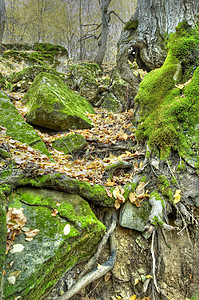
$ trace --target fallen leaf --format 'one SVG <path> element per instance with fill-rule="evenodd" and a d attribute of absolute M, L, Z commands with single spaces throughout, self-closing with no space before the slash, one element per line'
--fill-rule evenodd
<path fill-rule="evenodd" d="M 134 285 L 134 286 L 138 284 L 140 280 L 138 279 L 140 278 L 135 278 Z"/>
<path fill-rule="evenodd" d="M 25 234 L 27 238 L 32 238 L 36 236 L 39 232 L 41 230 L 36 229 L 32 229 L 34 230 L 30 230 L 23 233 Z"/>
<path fill-rule="evenodd" d="M 176 204 L 180 201 L 181 197 L 180 192 L 181 194 L 181 190 L 179 189 L 177 189 L 174 195 L 174 198 L 173 203 Z"/>
<path fill-rule="evenodd" d="M 70 232 L 70 224 L 67 224 L 64 228 L 64 234 L 65 236 L 69 234 Z"/>
<path fill-rule="evenodd" d="M 111 276 L 111 273 L 109 271 L 105 276 L 104 279 L 106 283 L 110 278 Z"/>
<path fill-rule="evenodd" d="M 135 193 L 130 192 L 129 197 L 130 202 L 133 203 L 135 202 L 136 198 Z"/>
<path fill-rule="evenodd" d="M 132 295 L 130 299 L 131 300 L 136 300 L 136 295 Z"/>
<path fill-rule="evenodd" d="M 56 208 L 52 213 L 51 216 L 55 217 L 57 215 L 58 211 Z"/>
<path fill-rule="evenodd" d="M 14 246 L 13 244 L 13 249 L 10 250 L 10 251 L 12 254 L 17 253 L 23 251 L 24 247 L 22 244 L 15 244 Z"/>

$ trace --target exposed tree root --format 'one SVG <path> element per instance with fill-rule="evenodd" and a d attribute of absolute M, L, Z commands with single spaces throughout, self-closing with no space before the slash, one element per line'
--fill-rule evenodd
<path fill-rule="evenodd" d="M 112 218 L 112 222 L 109 229 L 107 233 L 100 244 L 99 249 L 93 259 L 88 263 L 87 267 L 91 268 L 89 267 L 96 261 L 99 256 L 100 253 L 108 238 L 109 236 L 110 240 L 110 255 L 108 260 L 97 268 L 94 269 L 90 272 L 79 279 L 65 294 L 58 298 L 60 300 L 68 300 L 79 292 L 89 284 L 105 275 L 106 273 L 112 269 L 116 260 L 116 246 L 115 241 L 114 230 L 116 226 L 116 213 L 112 211 L 107 213 L 106 218 L 106 222 L 109 222 L 110 218 Z M 84 274 L 82 271 L 81 275 Z"/>

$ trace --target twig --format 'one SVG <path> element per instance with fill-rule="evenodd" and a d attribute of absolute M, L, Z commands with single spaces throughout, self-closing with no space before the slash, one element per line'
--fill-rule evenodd
<path fill-rule="evenodd" d="M 177 187 L 180 189 L 180 186 L 171 168 L 167 159 L 166 163 L 167 161 L 167 165 L 172 176 L 174 178 L 176 182 Z"/>
<path fill-rule="evenodd" d="M 152 273 L 154 285 L 158 293 L 160 293 L 160 290 L 157 284 L 156 275 L 155 269 L 156 267 L 156 262 L 154 250 L 154 243 L 156 230 L 154 230 L 152 234 L 151 250 L 152 260 Z"/>

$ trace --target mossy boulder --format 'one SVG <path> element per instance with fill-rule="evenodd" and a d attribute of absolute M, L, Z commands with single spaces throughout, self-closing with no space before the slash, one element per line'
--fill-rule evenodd
<path fill-rule="evenodd" d="M 100 107 L 101 108 L 111 112 L 117 113 L 121 113 L 123 109 L 123 107 L 120 101 L 117 99 L 113 93 L 104 93 L 100 100 L 102 103 Z"/>
<path fill-rule="evenodd" d="M 37 51 L 46 53 L 49 52 L 56 56 L 57 55 L 67 56 L 68 58 L 68 52 L 66 48 L 60 45 L 55 45 L 48 43 L 35 43 L 33 47 L 33 50 L 39 52 Z"/>
<path fill-rule="evenodd" d="M 50 156 L 50 154 L 45 145 L 31 125 L 27 124 L 17 110 L 8 97 L 1 90 L 0 92 L 0 124 L 7 129 L 6 134 L 11 137 L 23 143 L 26 143 L 32 147 L 39 150 L 48 156 Z"/>
<path fill-rule="evenodd" d="M 6 216 L 6 198 L 4 194 L 0 188 L 0 296 L 1 300 L 3 298 L 2 296 L 3 276 L 4 264 L 6 247 L 7 235 Z"/>
<path fill-rule="evenodd" d="M 12 86 L 12 91 L 22 90 L 26 92 L 29 88 L 35 78 L 39 73 L 43 72 L 55 74 L 55 75 L 59 75 L 59 73 L 54 69 L 49 66 L 34 65 L 34 66 L 27 67 L 22 70 L 18 72 L 12 73 L 9 77 L 9 83 L 10 81 L 13 85 Z"/>
<path fill-rule="evenodd" d="M 114 94 L 114 95 L 121 104 L 122 104 L 123 110 L 126 109 L 127 105 L 127 93 L 129 99 L 133 99 L 133 94 L 131 86 L 129 85 L 121 79 L 119 80 L 114 81 L 109 90 L 110 92 L 110 93 Z"/>
<path fill-rule="evenodd" d="M 66 155 L 82 149 L 87 145 L 86 139 L 81 134 L 75 133 L 73 133 L 64 137 L 60 138 L 57 139 L 52 142 L 52 147 L 59 151 L 63 151 Z"/>
<path fill-rule="evenodd" d="M 53 74 L 44 73 L 40 73 L 35 79 L 33 83 L 25 97 L 28 102 L 29 109 L 26 118 L 27 122 L 44 127 L 58 131 L 62 130 L 75 129 L 91 128 L 92 124 L 90 120 L 87 116 L 88 113 L 93 114 L 95 113 L 93 108 L 89 102 L 78 94 L 69 89 L 67 85 L 63 82 L 61 78 Z"/>
<path fill-rule="evenodd" d="M 38 229 L 39 233 L 34 237 L 32 241 L 26 241 L 23 233 L 16 237 L 14 244 L 20 244 L 24 246 L 23 251 L 12 254 L 9 252 L 6 256 L 6 261 L 5 265 L 9 266 L 14 259 L 14 263 L 11 268 L 6 268 L 6 274 L 4 284 L 4 295 L 7 300 L 12 300 L 19 295 L 25 300 L 34 300 L 41 299 L 48 294 L 52 287 L 62 275 L 65 272 L 76 264 L 86 260 L 91 256 L 105 231 L 104 225 L 99 222 L 90 208 L 88 203 L 78 195 L 73 195 L 51 190 L 45 189 L 18 188 L 10 197 L 10 207 L 23 208 L 23 212 L 27 218 L 27 222 L 25 226 L 30 229 Z M 21 271 L 14 285 L 10 284 L 7 279 L 13 271 Z M 64 235 L 64 229 L 67 224 L 69 231 Z M 54 216 L 50 215 L 56 209 L 58 213 Z"/>
<path fill-rule="evenodd" d="M 80 92 L 80 95 L 84 97 L 89 101 L 92 103 L 96 103 L 98 99 L 99 87 L 97 79 L 100 74 L 101 76 L 101 71 L 98 65 L 94 63 L 90 62 L 91 63 L 87 62 L 88 63 L 82 63 L 76 64 L 71 66 L 70 71 L 71 69 L 70 79 L 71 77 L 72 88 Z"/>
<path fill-rule="evenodd" d="M 193 65 L 186 65 L 186 69 L 182 64 L 182 60 L 188 60 L 192 54 L 198 51 L 199 37 L 196 29 L 192 29 L 186 22 L 179 25 L 175 33 L 170 36 L 168 47 L 168 54 L 163 66 L 159 69 L 153 70 L 147 74 L 141 84 L 137 95 L 135 99 L 140 108 L 140 119 L 138 128 L 136 132 L 136 137 L 139 142 L 148 141 L 150 146 L 153 150 L 158 151 L 162 159 L 168 159 L 171 150 L 177 150 L 180 156 L 188 157 L 193 154 L 192 147 L 189 136 L 193 134 L 198 135 L 195 129 L 197 124 L 199 124 L 199 117 L 198 113 L 199 109 L 199 91 L 198 87 L 199 71 L 197 68 L 191 81 L 183 90 L 176 85 L 183 82 L 193 74 Z M 195 61 L 194 70 L 199 62 Z"/>

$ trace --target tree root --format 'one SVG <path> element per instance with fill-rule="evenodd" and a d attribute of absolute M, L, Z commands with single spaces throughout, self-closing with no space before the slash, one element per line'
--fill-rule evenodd
<path fill-rule="evenodd" d="M 93 269 L 93 270 L 82 277 L 68 290 L 65 294 L 58 298 L 60 300 L 68 300 L 79 292 L 89 284 L 105 275 L 106 273 L 112 269 L 116 260 L 116 246 L 115 241 L 114 230 L 116 226 L 116 212 L 109 211 L 106 215 L 106 222 L 110 222 L 111 217 L 112 218 L 112 222 L 108 231 L 102 240 L 102 241 L 99 246 L 99 248 L 96 254 L 95 255 L 87 265 L 87 268 L 93 265 L 93 264 L 97 259 L 105 244 L 109 236 L 110 240 L 110 255 L 108 260 L 97 268 Z M 82 276 L 85 272 L 83 271 L 80 275 Z"/>

